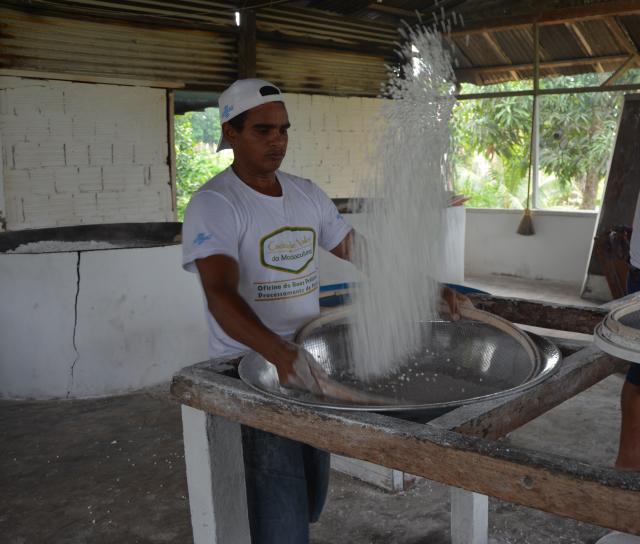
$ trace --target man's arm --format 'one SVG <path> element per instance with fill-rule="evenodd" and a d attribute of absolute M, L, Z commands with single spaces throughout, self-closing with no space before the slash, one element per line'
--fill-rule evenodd
<path fill-rule="evenodd" d="M 238 292 L 239 268 L 236 260 L 226 255 L 214 255 L 194 261 L 201 279 L 209 310 L 222 329 L 232 338 L 259 353 L 276 366 L 281 384 L 287 383 L 289 374 L 294 374 L 293 364 L 298 354 L 298 348 L 266 327 Z"/>

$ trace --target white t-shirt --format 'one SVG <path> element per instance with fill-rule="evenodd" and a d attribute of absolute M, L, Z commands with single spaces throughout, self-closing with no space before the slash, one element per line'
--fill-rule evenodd
<path fill-rule="evenodd" d="M 351 230 L 327 195 L 311 181 L 278 171 L 276 175 L 282 189 L 282 197 L 273 197 L 257 192 L 239 179 L 232 168 L 228 168 L 210 180 L 195 193 L 186 210 L 182 234 L 183 266 L 186 271 L 197 272 L 194 260 L 217 254 L 227 255 L 238 261 L 240 270 L 239 293 L 268 328 L 280 335 L 289 337 L 306 322 L 319 314 L 318 246 L 328 250 L 335 248 Z M 247 347 L 231 338 L 222 330 L 209 311 L 205 302 L 205 312 L 210 333 L 209 352 L 211 357 L 235 356 L 247 351 Z"/>
<path fill-rule="evenodd" d="M 632 228 L 632 233 L 630 243 L 630 262 L 633 267 L 640 268 L 640 195 L 639 197 L 636 206 Z"/>

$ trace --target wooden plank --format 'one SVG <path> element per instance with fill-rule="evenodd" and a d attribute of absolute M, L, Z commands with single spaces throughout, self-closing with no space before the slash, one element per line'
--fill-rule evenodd
<path fill-rule="evenodd" d="M 178 220 L 177 213 L 177 169 L 175 143 L 175 91 L 167 91 L 167 129 L 168 151 L 168 158 L 170 174 L 169 187 L 171 194 L 171 202 L 174 222 Z"/>
<path fill-rule="evenodd" d="M 584 53 L 590 57 L 595 57 L 594 52 L 589 42 L 580 28 L 574 23 L 565 23 L 566 28 L 571 32 L 583 53 Z M 601 63 L 595 63 L 596 71 L 600 73 L 604 72 L 604 69 Z"/>
<path fill-rule="evenodd" d="M 183 405 L 182 414 L 185 458 L 194 544 L 225 544 L 231 542 L 241 544 L 250 544 L 250 537 L 240 425 L 193 408 Z"/>
<path fill-rule="evenodd" d="M 625 51 L 630 54 L 634 54 L 638 52 L 637 46 L 619 20 L 614 17 L 607 17 L 603 20 L 619 46 Z"/>
<path fill-rule="evenodd" d="M 489 439 L 497 439 L 516 429 L 616 372 L 626 371 L 629 363 L 603 353 L 593 345 L 570 356 L 563 361 L 557 373 L 538 386 L 524 391 L 515 396 L 473 404 L 465 405 L 429 422 L 427 426 L 441 428 Z"/>
<path fill-rule="evenodd" d="M 479 294 L 470 294 L 469 297 L 476 308 L 495 314 L 511 322 L 557 330 L 592 334 L 594 329 L 606 315 L 608 311 L 595 307 L 589 307 L 571 306 L 513 298 Z"/>
<path fill-rule="evenodd" d="M 251 389 L 238 380 L 217 374 L 198 364 L 183 370 L 174 377 L 171 388 L 173 398 L 187 405 L 335 453 L 365 460 L 468 490 L 586 522 L 640 535 L 640 518 L 636 514 L 640 507 L 640 476 L 607 468 L 595 467 L 544 452 L 536 452 L 403 420 L 372 413 L 334 411 L 294 404 L 269 397 Z"/>
<path fill-rule="evenodd" d="M 240 26 L 238 37 L 238 78 L 256 78 L 256 60 L 257 56 L 256 41 L 256 15 L 254 11 L 247 10 L 241 13 Z"/>
<path fill-rule="evenodd" d="M 537 94 L 541 95 L 572 94 L 587 92 L 588 93 L 623 91 L 636 91 L 640 88 L 640 84 L 615 84 L 607 87 L 596 86 L 592 86 L 568 88 L 554 88 L 550 89 L 544 88 L 539 90 Z M 456 100 L 463 100 L 493 98 L 520 96 L 533 96 L 534 90 L 525 90 L 523 91 L 510 91 L 500 92 L 478 93 L 460 94 L 456 95 Z"/>
<path fill-rule="evenodd" d="M 616 81 L 626 74 L 628 70 L 636 66 L 640 57 L 640 55 L 636 54 L 632 54 L 615 70 L 613 74 L 606 79 L 601 85 L 603 87 L 607 87 L 611 85 Z"/>
<path fill-rule="evenodd" d="M 637 136 L 640 123 L 640 97 L 628 95 L 625 99 L 617 131 L 617 135 L 611 160 L 601 207 L 599 214 L 594 238 L 600 240 L 606 237 L 613 227 L 622 225 L 632 227 L 634 214 L 640 191 L 640 140 Z M 596 253 L 598 247 L 592 243 L 590 258 L 582 293 L 590 296 L 590 284 L 594 282 L 593 276 L 604 276 L 604 271 L 598 260 Z"/>
<path fill-rule="evenodd" d="M 587 66 L 596 63 L 619 63 L 625 61 L 629 56 L 625 54 L 610 55 L 593 57 L 584 57 L 560 59 L 545 61 L 540 62 L 540 69 L 545 70 L 581 66 Z M 458 77 L 465 77 L 486 74 L 490 74 L 515 71 L 532 71 L 534 68 L 534 62 L 529 63 L 509 64 L 486 66 L 479 66 L 471 68 L 459 68 L 454 70 Z"/>

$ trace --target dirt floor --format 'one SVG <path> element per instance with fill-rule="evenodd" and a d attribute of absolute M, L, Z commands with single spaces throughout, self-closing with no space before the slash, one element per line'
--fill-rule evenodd
<path fill-rule="evenodd" d="M 10 544 L 79 543 L 188 543 L 191 539 L 179 406 L 167 399 L 163 390 L 155 389 L 140 393 L 98 400 L 0 403 L 0 542 Z M 444 544 L 449 541 L 449 489 L 423 479 L 407 492 L 393 495 L 333 472 L 329 499 L 321 521 L 312 528 L 313 544 L 353 543 Z M 618 397 L 623 377 L 613 376 L 510 435 L 508 440 L 528 448 L 555 452 L 602 465 L 611 465 L 615 456 L 619 417 Z M 490 502 L 490 531 L 493 543 L 563 544 L 595 542 L 606 530 L 494 500 Z"/>

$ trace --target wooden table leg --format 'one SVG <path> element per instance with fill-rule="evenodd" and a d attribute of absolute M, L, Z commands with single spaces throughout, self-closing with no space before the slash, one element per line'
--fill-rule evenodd
<path fill-rule="evenodd" d="M 488 496 L 468 491 L 451 486 L 451 544 L 487 544 L 488 540 Z"/>
<path fill-rule="evenodd" d="M 182 404 L 182 417 L 188 489 L 194 544 L 250 544 L 250 533 L 247 509 L 246 493 L 241 434 L 241 429 L 239 424 Z"/>

